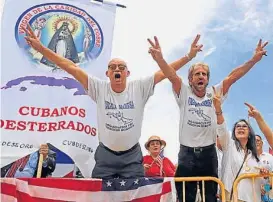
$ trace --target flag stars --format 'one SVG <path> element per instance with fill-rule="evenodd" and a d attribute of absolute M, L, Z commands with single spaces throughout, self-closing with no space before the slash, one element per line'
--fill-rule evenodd
<path fill-rule="evenodd" d="M 139 179 L 136 179 L 134 182 L 135 185 L 137 185 L 139 181 Z"/>
<path fill-rule="evenodd" d="M 120 185 L 121 186 L 125 186 L 126 181 L 122 180 L 120 183 L 119 181 Z"/>
<path fill-rule="evenodd" d="M 108 181 L 106 182 L 107 186 L 107 187 L 111 187 L 112 183 L 113 182 Z"/>

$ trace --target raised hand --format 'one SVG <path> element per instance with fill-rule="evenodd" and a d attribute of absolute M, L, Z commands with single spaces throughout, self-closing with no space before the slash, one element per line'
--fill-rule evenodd
<path fill-rule="evenodd" d="M 255 50 L 254 57 L 253 55 L 253 60 L 256 62 L 260 61 L 264 55 L 266 56 L 267 51 L 264 49 L 268 43 L 269 42 L 262 43 L 262 39 L 260 39 Z"/>
<path fill-rule="evenodd" d="M 190 59 L 194 58 L 197 54 L 197 53 L 202 51 L 202 49 L 203 45 L 201 44 L 199 45 L 197 44 L 200 38 L 200 37 L 199 33 L 195 38 L 191 45 L 190 51 L 188 55 L 190 58 Z"/>
<path fill-rule="evenodd" d="M 262 117 L 261 116 L 260 112 L 252 105 L 248 103 L 244 103 L 248 108 L 248 115 L 249 117 L 253 117 L 255 119 Z"/>
<path fill-rule="evenodd" d="M 25 32 L 26 34 L 25 39 L 28 45 L 29 45 L 34 49 L 39 52 L 41 51 L 39 50 L 41 50 L 43 46 L 40 41 L 36 36 L 32 29 L 31 28 L 31 27 L 28 23 L 27 28 L 23 27 L 22 28 Z"/>
<path fill-rule="evenodd" d="M 142 165 L 144 166 L 144 170 L 146 171 L 150 169 L 151 167 L 151 165 L 147 164 Z"/>
<path fill-rule="evenodd" d="M 160 45 L 156 36 L 154 36 L 154 43 L 152 40 L 148 39 L 147 39 L 151 46 L 149 49 L 149 53 L 152 55 L 153 59 L 157 62 L 163 59 L 162 53 Z"/>
<path fill-rule="evenodd" d="M 260 168 L 260 174 L 264 175 L 268 175 L 269 174 L 269 170 L 268 169 L 263 167 L 264 168 Z"/>
<path fill-rule="evenodd" d="M 222 105 L 221 101 L 222 89 L 220 92 L 216 92 L 214 85 L 213 87 L 214 94 L 213 98 L 213 102 L 216 112 L 222 111 L 221 110 L 221 103 Z"/>

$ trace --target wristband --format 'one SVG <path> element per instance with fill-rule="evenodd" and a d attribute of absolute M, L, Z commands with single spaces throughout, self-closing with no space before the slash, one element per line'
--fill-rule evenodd
<path fill-rule="evenodd" d="M 222 110 L 218 112 L 216 112 L 216 115 L 221 115 L 222 114 Z"/>
<path fill-rule="evenodd" d="M 192 58 L 188 55 L 190 54 L 186 54 L 185 57 L 187 57 L 188 60 L 192 60 Z"/>

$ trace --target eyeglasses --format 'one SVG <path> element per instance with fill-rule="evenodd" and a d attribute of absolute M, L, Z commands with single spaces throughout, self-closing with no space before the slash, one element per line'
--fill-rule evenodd
<path fill-rule="evenodd" d="M 238 124 L 237 123 L 236 128 L 241 128 L 245 129 L 249 127 L 245 124 L 242 125 Z"/>
<path fill-rule="evenodd" d="M 110 69 L 114 71 L 115 69 L 116 71 L 117 66 L 120 71 L 124 71 L 127 67 L 126 65 L 120 64 L 112 64 L 108 66 L 108 69 Z"/>

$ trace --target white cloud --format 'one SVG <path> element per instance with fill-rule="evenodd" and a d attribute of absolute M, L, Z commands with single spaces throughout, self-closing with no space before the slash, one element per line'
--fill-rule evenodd
<path fill-rule="evenodd" d="M 213 53 L 216 49 L 216 47 L 212 47 L 210 48 L 204 53 L 204 57 L 206 57 Z"/>
<path fill-rule="evenodd" d="M 273 12 L 272 14 L 273 6 L 273 1 L 263 0 L 243 0 L 239 1 L 223 1 L 220 7 L 219 6 L 221 12 L 218 13 L 218 19 L 220 23 L 208 31 L 213 32 L 225 31 L 229 34 L 237 34 L 236 38 L 242 36 L 240 39 L 242 43 L 248 42 L 255 38 L 259 39 L 260 37 L 266 40 L 272 39 L 273 33 L 266 31 L 271 29 L 273 21 Z"/>
<path fill-rule="evenodd" d="M 3 7 L 5 0 L 0 0 L 0 19 L 1 19 L 3 11 Z"/>

